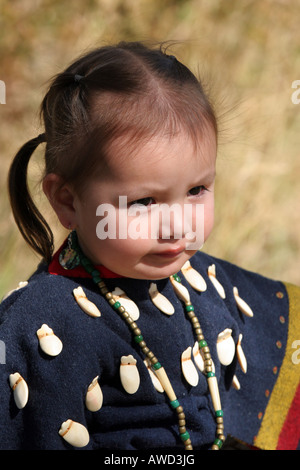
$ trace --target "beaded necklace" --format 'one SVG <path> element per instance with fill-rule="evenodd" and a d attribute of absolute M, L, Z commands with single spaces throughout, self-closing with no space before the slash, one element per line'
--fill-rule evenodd
<path fill-rule="evenodd" d="M 148 347 L 140 329 L 137 324 L 118 300 L 115 300 L 113 294 L 108 289 L 99 272 L 90 261 L 83 253 L 78 243 L 76 231 L 71 233 L 72 249 L 78 256 L 80 263 L 87 272 L 91 275 L 92 279 L 99 289 L 101 293 L 112 307 L 128 325 L 133 335 L 134 340 L 139 346 L 151 365 L 151 367 L 161 384 L 165 392 L 168 397 L 171 408 L 175 410 L 177 415 L 180 437 L 184 444 L 185 450 L 193 450 L 191 439 L 186 427 L 185 413 L 176 396 L 165 370 L 154 354 Z M 211 448 L 213 450 L 220 450 L 225 440 L 224 432 L 223 413 L 222 411 L 217 379 L 212 369 L 212 360 L 209 348 L 205 339 L 198 319 L 194 311 L 194 307 L 189 300 L 180 299 L 184 301 L 185 311 L 192 325 L 198 344 L 203 356 L 204 364 L 204 373 L 206 377 L 215 413 L 216 427 L 216 438 Z M 169 277 L 176 283 L 181 283 L 180 275 L 175 274 Z"/>

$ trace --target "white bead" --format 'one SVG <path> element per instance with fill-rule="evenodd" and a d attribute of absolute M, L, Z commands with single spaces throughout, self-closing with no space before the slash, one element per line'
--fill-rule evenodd
<path fill-rule="evenodd" d="M 216 376 L 212 376 L 214 377 L 208 377 L 207 380 L 213 405 L 215 411 L 223 409 L 221 407 L 221 403 L 218 385 Z"/>

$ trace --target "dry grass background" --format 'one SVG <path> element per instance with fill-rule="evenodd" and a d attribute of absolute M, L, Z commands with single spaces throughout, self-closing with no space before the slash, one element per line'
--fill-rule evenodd
<path fill-rule="evenodd" d="M 300 276 L 298 256 L 300 252 L 300 220 L 299 216 L 300 188 L 299 180 L 300 172 L 300 107 L 291 102 L 292 82 L 300 78 L 300 36 L 299 19 L 300 9 L 298 0 L 152 0 L 88 0 L 84 1 L 50 0 L 2 0 L 0 20 L 0 79 L 6 83 L 6 104 L 0 104 L 1 171 L 0 176 L 0 296 L 30 275 L 39 261 L 36 255 L 25 245 L 11 216 L 6 189 L 7 173 L 11 159 L 22 144 L 43 130 L 39 127 L 38 110 L 49 78 L 61 70 L 79 54 L 96 46 L 121 40 L 180 41 L 172 49 L 178 57 L 203 76 L 209 87 L 220 118 L 221 131 L 217 172 L 215 229 L 205 246 L 205 251 L 265 275 L 300 284 Z M 43 169 L 42 148 L 34 155 L 30 171 L 36 202 L 42 208 L 53 228 L 58 246 L 65 236 L 46 202 L 39 192 L 38 181 Z"/>

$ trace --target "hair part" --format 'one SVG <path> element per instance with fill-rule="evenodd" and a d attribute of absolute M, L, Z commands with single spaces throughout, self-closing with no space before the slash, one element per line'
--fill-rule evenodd
<path fill-rule="evenodd" d="M 167 136 L 171 138 L 183 130 L 197 145 L 211 128 L 217 138 L 217 120 L 211 103 L 200 82 L 189 69 L 173 56 L 167 54 L 162 47 L 150 48 L 139 42 L 122 42 L 116 45 L 100 47 L 79 58 L 53 79 L 42 102 L 40 112 L 44 124 L 46 141 L 45 160 L 45 174 L 57 173 L 65 183 L 72 184 L 79 194 L 89 179 L 101 173 L 109 157 L 109 146 L 120 136 L 129 153 L 139 141 L 156 136 Z M 20 149 L 12 164 L 9 176 L 9 193 L 14 216 L 18 226 L 26 242 L 49 263 L 53 253 L 53 235 L 48 225 L 35 206 L 28 190 L 26 173 L 29 160 L 31 155 L 39 143 L 33 139 Z"/>

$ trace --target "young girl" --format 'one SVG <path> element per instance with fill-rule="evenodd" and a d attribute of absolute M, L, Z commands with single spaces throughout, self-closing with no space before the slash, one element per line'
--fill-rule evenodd
<path fill-rule="evenodd" d="M 5 346 L 5 363 L 0 365 L 1 406 L 0 411 L 0 448 L 6 449 L 94 449 L 172 451 L 221 448 L 227 436 L 232 436 L 247 445 L 265 449 L 295 449 L 299 440 L 299 366 L 293 358 L 295 340 L 299 340 L 299 289 L 249 272 L 200 252 L 201 242 L 206 240 L 213 228 L 214 186 L 217 145 L 217 122 L 212 106 L 195 76 L 173 56 L 137 43 L 121 43 L 95 50 L 80 58 L 54 79 L 42 103 L 45 132 L 22 146 L 12 163 L 9 176 L 9 190 L 14 217 L 24 238 L 43 258 L 36 272 L 2 301 L 0 308 L 0 339 Z M 34 204 L 28 191 L 26 172 L 30 157 L 39 144 L 46 142 L 43 188 L 62 225 L 71 233 L 61 248 L 53 256 L 53 236 L 47 223 Z M 153 213 L 161 207 L 178 209 L 167 220 L 166 212 L 154 222 Z"/>

